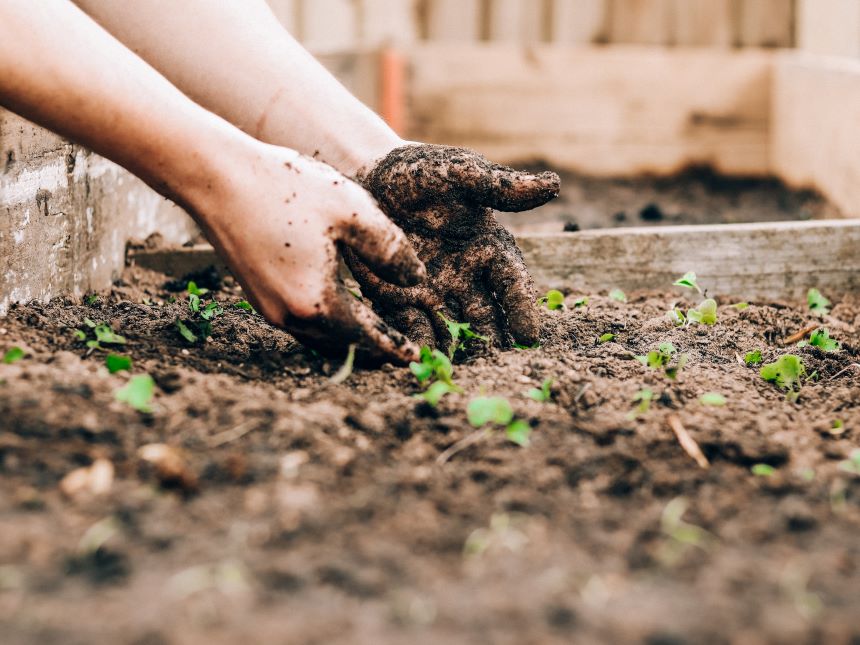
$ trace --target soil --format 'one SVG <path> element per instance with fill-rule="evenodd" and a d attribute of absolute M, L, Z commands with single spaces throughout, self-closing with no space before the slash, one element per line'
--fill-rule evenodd
<path fill-rule="evenodd" d="M 779 339 L 818 321 L 802 303 L 754 302 L 741 311 L 723 302 L 717 325 L 674 328 L 664 312 L 678 294 L 630 294 L 627 304 L 593 293 L 587 305 L 541 312 L 542 346 L 524 351 L 477 350 L 456 364 L 455 377 L 465 393 L 448 395 L 435 410 L 412 396 L 421 390 L 407 368 L 358 369 L 341 385 L 329 378 L 340 366 L 306 352 L 253 313 L 229 306 L 242 298 L 230 279 L 211 295 L 226 306 L 205 343 L 190 346 L 176 331 L 173 320 L 188 311 L 185 296 L 159 274 L 132 268 L 109 294 L 13 307 L 0 330 L 0 348 L 21 345 L 29 354 L 13 364 L 0 364 L 0 631 L 3 643 L 595 643 L 858 643 L 860 637 L 860 476 L 845 471 L 845 462 L 860 443 L 860 297 L 831 294 L 833 310 L 820 321 L 843 346 L 831 354 L 814 347 L 793 348 L 811 374 L 796 403 L 737 358 L 758 347 L 768 362 L 786 351 Z M 134 374 L 150 373 L 158 384 L 151 413 L 138 412 L 113 397 L 129 375 L 107 373 L 103 351 L 90 352 L 74 335 L 86 318 L 107 323 L 126 337 Z M 531 445 L 521 449 L 498 431 L 476 434 L 463 413 L 468 400 L 483 393 L 507 397 L 532 428 Z M 690 359 L 676 382 L 632 359 L 669 340 Z M 66 475 L 99 460 L 116 468 L 99 493 L 76 490 Z M 674 414 L 711 464 L 703 469 L 682 448 L 668 424 Z M 153 469 L 138 453 L 147 444 L 169 444 L 174 463 Z M 552 401 L 540 404 L 522 393 L 552 378 Z M 633 419 L 634 396 L 646 386 L 655 393 L 649 410 Z M 723 407 L 705 407 L 699 397 L 712 390 L 726 396 Z M 770 477 L 750 472 L 757 463 L 774 467 Z M 616 339 L 599 345 L 595 339 L 609 331 Z"/>
<path fill-rule="evenodd" d="M 524 214 L 501 214 L 498 219 L 513 232 L 554 232 L 630 226 L 657 226 L 687 224 L 736 223 L 839 218 L 839 210 L 815 191 L 791 189 L 777 178 L 750 178 L 721 176 L 709 168 L 692 167 L 679 174 L 668 177 L 598 178 L 553 169 L 561 176 L 562 191 L 559 198 L 542 207 Z M 524 164 L 534 170 L 544 170 L 545 164 Z"/>

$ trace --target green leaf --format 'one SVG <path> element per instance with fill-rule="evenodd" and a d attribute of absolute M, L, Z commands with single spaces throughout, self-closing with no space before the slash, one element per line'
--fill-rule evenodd
<path fill-rule="evenodd" d="M 95 322 L 86 316 L 84 319 L 84 323 L 87 327 L 94 328 L 97 326 Z"/>
<path fill-rule="evenodd" d="M 626 294 L 621 289 L 615 288 L 610 291 L 608 295 L 610 299 L 620 302 L 625 303 L 628 301 Z"/>
<path fill-rule="evenodd" d="M 665 356 L 670 357 L 677 351 L 675 347 L 672 343 L 667 341 L 662 343 L 657 346 L 661 354 Z"/>
<path fill-rule="evenodd" d="M 739 311 L 742 311 L 746 309 L 750 306 L 749 303 L 745 302 L 740 302 L 729 305 L 735 308 Z"/>
<path fill-rule="evenodd" d="M 224 310 L 217 302 L 214 301 L 207 304 L 204 308 L 200 310 L 200 315 L 202 319 L 207 320 L 211 320 L 222 314 Z"/>
<path fill-rule="evenodd" d="M 698 293 L 702 293 L 701 289 L 697 283 L 697 277 L 695 272 L 687 272 L 680 278 L 673 283 L 673 285 L 687 288 L 691 289 L 695 289 Z"/>
<path fill-rule="evenodd" d="M 432 376 L 434 371 L 432 366 L 427 364 L 412 361 L 409 365 L 410 370 L 420 383 L 422 383 L 427 380 Z"/>
<path fill-rule="evenodd" d="M 209 293 L 209 290 L 205 288 L 198 288 L 197 284 L 193 281 L 189 281 L 187 285 L 187 291 L 190 296 L 196 296 L 198 297 L 203 296 Z"/>
<path fill-rule="evenodd" d="M 598 344 L 602 344 L 614 340 L 616 336 L 612 333 L 603 333 L 598 339 Z"/>
<path fill-rule="evenodd" d="M 130 371 L 132 367 L 132 359 L 127 356 L 111 353 L 109 353 L 105 358 L 105 363 L 108 369 L 111 374 L 121 371 Z"/>
<path fill-rule="evenodd" d="M 541 388 L 532 388 L 526 393 L 529 398 L 539 402 L 545 402 L 551 400 L 551 388 L 553 383 L 553 379 L 547 379 L 542 382 Z"/>
<path fill-rule="evenodd" d="M 252 313 L 256 313 L 256 311 L 252 305 L 246 300 L 243 300 L 238 302 L 233 305 L 236 308 L 242 309 L 248 311 Z"/>
<path fill-rule="evenodd" d="M 722 394 L 715 392 L 707 392 L 700 397 L 700 401 L 703 405 L 714 406 L 724 406 L 726 403 L 726 398 Z"/>
<path fill-rule="evenodd" d="M 812 312 L 820 316 L 824 316 L 828 314 L 830 310 L 829 307 L 831 303 L 827 298 L 822 295 L 818 289 L 810 288 L 807 294 L 807 302 L 809 307 Z"/>
<path fill-rule="evenodd" d="M 445 382 L 453 386 L 452 378 L 453 372 L 453 366 L 447 356 L 440 351 L 424 346 L 420 349 L 419 362 L 411 362 L 409 367 L 412 372 L 421 383 L 433 377 L 437 380 Z"/>
<path fill-rule="evenodd" d="M 746 365 L 756 365 L 762 363 L 763 359 L 761 350 L 755 349 L 757 350 L 751 351 L 746 353 L 744 357 L 744 361 Z"/>
<path fill-rule="evenodd" d="M 634 394 L 633 402 L 639 404 L 628 414 L 628 418 L 634 419 L 647 413 L 654 396 L 653 390 L 645 388 Z"/>
<path fill-rule="evenodd" d="M 352 373 L 354 364 L 356 349 L 356 344 L 353 343 L 349 345 L 346 358 L 343 364 L 335 374 L 330 379 L 331 383 L 336 384 L 340 384 L 346 381 Z"/>
<path fill-rule="evenodd" d="M 691 309 L 687 312 L 687 317 L 690 321 L 708 325 L 714 325 L 717 321 L 717 304 L 715 300 L 709 298 L 701 302 L 697 308 Z"/>
<path fill-rule="evenodd" d="M 667 313 L 667 315 L 672 322 L 676 327 L 680 327 L 684 325 L 687 320 L 682 310 L 677 307 L 673 306 Z"/>
<path fill-rule="evenodd" d="M 145 412 L 151 412 L 151 401 L 154 395 L 155 383 L 151 376 L 146 374 L 131 377 L 126 385 L 116 391 L 115 396 L 116 400 L 127 404 L 138 411 Z"/>
<path fill-rule="evenodd" d="M 193 332 L 187 324 L 179 318 L 176 318 L 175 325 L 180 334 L 184 339 L 190 343 L 197 343 L 199 339 L 197 335 Z"/>
<path fill-rule="evenodd" d="M 200 308 L 200 298 L 197 294 L 191 293 L 189 296 L 189 307 L 192 312 L 195 313 L 199 312 Z"/>
<path fill-rule="evenodd" d="M 100 344 L 97 340 L 87 340 L 86 345 L 89 349 L 94 350 L 98 350 L 102 349 L 101 345 Z"/>
<path fill-rule="evenodd" d="M 416 398 L 421 398 L 433 407 L 437 406 L 443 397 L 449 393 L 457 391 L 456 389 L 449 384 L 443 381 L 436 381 L 429 386 L 425 391 L 415 395 Z"/>
<path fill-rule="evenodd" d="M 96 339 L 99 343 L 110 344 L 126 344 L 126 339 L 122 336 L 113 332 L 113 331 L 109 325 L 105 323 L 101 323 L 94 328 Z"/>
<path fill-rule="evenodd" d="M 787 354 L 782 356 L 774 362 L 769 364 L 763 365 L 760 370 L 761 377 L 766 381 L 776 383 L 777 386 L 787 390 L 799 389 L 801 386 L 801 379 L 806 373 L 805 368 L 800 357 L 792 354 Z"/>
<path fill-rule="evenodd" d="M 576 299 L 573 304 L 574 308 L 577 308 L 587 306 L 587 305 L 589 301 L 589 297 L 587 296 L 583 296 Z"/>
<path fill-rule="evenodd" d="M 438 314 L 445 324 L 452 339 L 447 356 L 452 359 L 457 350 L 463 349 L 465 346 L 464 341 L 473 339 L 488 342 L 489 338 L 472 331 L 470 323 L 461 323 L 454 321 L 448 319 L 442 312 L 438 312 Z"/>
<path fill-rule="evenodd" d="M 776 472 L 775 468 L 767 464 L 761 463 L 757 463 L 750 468 L 753 475 L 767 477 L 772 476 Z"/>
<path fill-rule="evenodd" d="M 12 364 L 22 359 L 26 355 L 25 351 L 21 348 L 17 346 L 11 346 L 5 353 L 3 357 L 3 364 Z"/>
<path fill-rule="evenodd" d="M 826 352 L 831 352 L 838 351 L 841 347 L 840 343 L 830 338 L 828 330 L 825 328 L 821 328 L 812 333 L 808 344 L 819 348 Z"/>
<path fill-rule="evenodd" d="M 513 410 L 508 400 L 502 397 L 478 397 L 469 402 L 467 409 L 467 417 L 470 424 L 476 428 L 480 428 L 488 423 L 492 423 L 498 425 L 508 425 L 513 419 Z"/>
<path fill-rule="evenodd" d="M 564 295 L 561 291 L 555 290 L 549 290 L 544 296 L 538 299 L 538 305 L 545 305 L 550 310 L 558 310 L 564 308 Z M 585 301 L 587 304 L 587 297 Z"/>
<path fill-rule="evenodd" d="M 673 366 L 666 366 L 664 372 L 669 379 L 675 380 L 686 365 L 689 359 L 689 355 L 685 353 L 679 355 L 677 363 Z"/>
<path fill-rule="evenodd" d="M 72 332 L 77 340 L 82 341 L 86 340 L 87 336 L 86 332 L 80 329 L 76 329 Z"/>
<path fill-rule="evenodd" d="M 519 419 L 517 419 L 508 424 L 505 430 L 506 436 L 508 440 L 522 447 L 527 447 L 530 443 L 531 426 L 526 421 Z"/>
<path fill-rule="evenodd" d="M 540 348 L 540 343 L 536 342 L 532 345 L 525 345 L 514 342 L 513 346 L 515 350 L 532 350 Z"/>
<path fill-rule="evenodd" d="M 96 294 L 92 294 L 88 296 L 86 296 L 85 301 L 88 306 L 92 306 L 98 302 L 98 295 Z"/>

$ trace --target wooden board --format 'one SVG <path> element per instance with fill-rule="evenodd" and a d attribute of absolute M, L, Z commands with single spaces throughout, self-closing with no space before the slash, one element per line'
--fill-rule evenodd
<path fill-rule="evenodd" d="M 545 12 L 547 6 L 543 1 L 529 0 L 489 0 L 487 20 L 487 32 L 488 40 L 495 42 L 508 42 L 531 43 L 538 42 L 546 39 L 545 29 L 548 17 Z"/>
<path fill-rule="evenodd" d="M 845 56 L 860 58 L 860 0 L 798 0 L 797 11 L 797 33 L 798 47 L 808 52 L 818 54 Z"/>
<path fill-rule="evenodd" d="M 733 10 L 734 6 L 732 0 L 675 0 L 672 6 L 673 16 L 673 22 L 672 43 L 681 46 L 708 46 L 727 47 L 732 45 L 734 40 L 733 17 Z"/>
<path fill-rule="evenodd" d="M 817 188 L 839 207 L 847 217 L 860 217 L 860 59 L 841 58 L 785 53 L 775 60 L 772 164 L 775 172 L 792 184 Z M 860 245 L 856 252 L 860 255 Z"/>
<path fill-rule="evenodd" d="M 586 293 L 617 288 L 627 291 L 643 289 L 668 289 L 675 280 L 692 269 L 713 296 L 723 294 L 745 299 L 802 297 L 810 287 L 819 287 L 832 294 L 860 291 L 860 221 L 825 221 L 660 227 L 596 230 L 575 233 L 525 234 L 517 238 L 531 272 L 540 289 L 564 287 Z M 211 266 L 223 267 L 210 246 L 134 252 L 130 259 L 136 264 L 179 276 Z"/>
<path fill-rule="evenodd" d="M 418 139 L 473 147 L 500 161 L 540 158 L 559 166 L 598 175 L 635 174 L 645 172 L 669 174 L 690 163 L 709 164 L 724 172 L 740 174 L 766 174 L 769 170 L 769 144 L 771 52 L 698 49 L 665 49 L 632 46 L 584 47 L 536 45 L 527 49 L 503 45 L 422 45 L 411 50 L 411 72 L 408 91 L 411 113 L 409 136 Z"/>
<path fill-rule="evenodd" d="M 479 40 L 481 36 L 481 3 L 477 0 L 433 0 L 426 3 L 423 14 L 426 21 L 426 35 L 429 40 L 444 42 L 474 42 Z"/>
<path fill-rule="evenodd" d="M 591 44 L 608 41 L 608 0 L 551 0 L 550 9 L 550 17 L 549 38 L 552 43 Z"/>
<path fill-rule="evenodd" d="M 794 0 L 743 0 L 738 6 L 737 44 L 746 47 L 786 48 L 794 45 Z"/>
<path fill-rule="evenodd" d="M 671 44 L 671 36 L 673 12 L 673 0 L 610 0 L 609 21 L 610 27 L 609 40 L 613 43 L 662 45 Z"/>

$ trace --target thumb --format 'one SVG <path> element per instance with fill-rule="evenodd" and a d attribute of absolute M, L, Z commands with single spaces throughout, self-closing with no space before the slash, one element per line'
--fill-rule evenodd
<path fill-rule="evenodd" d="M 502 165 L 487 162 L 477 165 L 461 179 L 470 197 L 483 206 L 506 212 L 516 212 L 528 210 L 544 204 L 558 196 L 560 188 L 560 178 L 556 173 L 550 172 L 535 174 L 515 170 Z"/>
<path fill-rule="evenodd" d="M 404 286 L 413 286 L 423 281 L 426 277 L 426 270 L 406 236 L 375 204 L 369 203 L 364 209 L 349 214 L 342 219 L 336 238 L 349 247 L 372 268 L 377 275 L 390 282 Z"/>

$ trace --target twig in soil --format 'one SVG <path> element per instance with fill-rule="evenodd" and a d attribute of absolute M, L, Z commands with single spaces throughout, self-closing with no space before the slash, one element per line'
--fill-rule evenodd
<path fill-rule="evenodd" d="M 436 460 L 436 466 L 442 466 L 458 453 L 472 445 L 477 443 L 487 436 L 487 433 L 483 428 L 470 434 L 453 444 L 439 455 Z"/>
<path fill-rule="evenodd" d="M 821 326 L 820 323 L 815 323 L 804 328 L 786 337 L 782 341 L 783 346 L 793 344 L 802 340 L 809 334 L 817 329 Z"/>
<path fill-rule="evenodd" d="M 335 385 L 340 384 L 346 381 L 352 373 L 353 369 L 356 349 L 356 345 L 355 343 L 349 345 L 347 356 L 344 363 L 338 371 L 330 378 L 330 382 Z"/>
<path fill-rule="evenodd" d="M 827 380 L 833 380 L 852 369 L 860 369 L 860 363 L 852 363 L 835 374 Z"/>
<path fill-rule="evenodd" d="M 592 383 L 588 382 L 581 388 L 574 398 L 574 404 L 578 404 L 580 400 L 587 390 L 592 387 Z"/>
<path fill-rule="evenodd" d="M 240 438 L 252 430 L 254 425 L 254 421 L 246 421 L 234 427 L 216 434 L 209 438 L 208 443 L 209 447 L 214 448 L 218 447 L 236 440 Z"/>
<path fill-rule="evenodd" d="M 692 457 L 701 468 L 705 469 L 709 468 L 709 462 L 694 439 L 690 436 L 677 415 L 671 414 L 667 417 L 667 422 L 670 427 L 676 436 L 681 446 L 690 457 Z"/>

